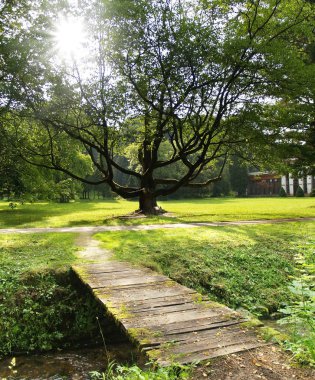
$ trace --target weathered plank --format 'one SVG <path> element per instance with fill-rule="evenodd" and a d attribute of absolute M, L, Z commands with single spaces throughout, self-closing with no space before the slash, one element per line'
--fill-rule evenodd
<path fill-rule="evenodd" d="M 163 350 L 153 351 L 154 355 L 150 356 L 151 359 L 155 359 L 159 365 L 164 366 L 169 365 L 174 362 L 178 363 L 183 364 L 202 361 L 221 356 L 223 356 L 256 348 L 257 348 L 267 344 L 265 343 L 257 341 L 255 342 L 243 342 L 224 347 L 220 347 L 213 349 L 205 349 L 205 350 L 189 354 L 174 354 L 166 351 L 164 355 L 159 353 Z"/>
<path fill-rule="evenodd" d="M 168 278 L 149 269 L 136 267 L 128 263 L 104 260 L 103 262 L 89 263 L 74 266 L 73 269 L 82 282 L 87 285 L 100 302 L 104 305 L 104 309 L 110 314 L 127 334 L 151 359 L 155 359 L 161 365 L 166 365 L 173 361 L 187 363 L 197 360 L 204 360 L 215 357 L 258 347 L 266 344 L 258 339 L 255 333 L 243 327 L 242 322 L 247 321 L 244 317 L 226 306 L 208 301 L 205 297 L 192 290 L 173 281 Z M 85 259 L 91 254 L 93 259 L 93 250 L 91 246 L 84 254 Z M 101 256 L 99 247 L 97 247 L 97 257 Z M 97 246 L 94 240 L 93 247 Z"/>
<path fill-rule="evenodd" d="M 137 289 L 142 286 L 146 286 L 149 284 L 156 284 L 161 283 L 168 281 L 162 276 L 147 276 L 143 275 L 140 279 L 138 275 L 133 275 L 114 278 L 115 277 L 109 278 L 105 276 L 96 277 L 95 275 L 89 279 L 89 286 L 93 289 L 104 288 L 108 289 L 112 288 L 121 290 L 123 287 L 128 288 L 132 287 Z"/>
<path fill-rule="evenodd" d="M 177 287 L 176 288 L 158 284 L 159 285 L 153 285 L 149 284 L 141 287 L 137 287 L 130 289 L 122 290 L 118 288 L 111 289 L 107 288 L 99 288 L 95 290 L 95 294 L 104 304 L 112 299 L 118 298 L 124 302 L 133 301 L 147 300 L 164 297 L 170 296 L 189 295 L 196 294 L 196 292 L 187 288 L 183 287 L 182 289 Z"/>

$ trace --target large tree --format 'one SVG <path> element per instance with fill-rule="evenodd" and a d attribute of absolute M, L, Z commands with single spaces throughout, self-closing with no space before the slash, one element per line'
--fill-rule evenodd
<path fill-rule="evenodd" d="M 302 0 L 256 0 L 240 1 L 216 0 L 182 1 L 178 0 L 152 1 L 135 0 L 81 2 L 81 8 L 73 11 L 76 16 L 84 17 L 89 34 L 84 53 L 79 57 L 74 54 L 71 63 L 69 59 L 62 65 L 51 55 L 53 40 L 47 33 L 47 25 L 42 20 L 28 29 L 28 38 L 22 39 L 21 46 L 28 46 L 28 66 L 14 74 L 15 88 L 19 88 L 19 110 L 24 127 L 16 127 L 20 136 L 29 136 L 35 130 L 40 139 L 33 139 L 31 146 L 23 147 L 21 153 L 28 162 L 59 170 L 85 182 L 91 182 L 70 164 L 69 152 L 87 153 L 94 166 L 103 176 L 96 183 L 107 183 L 114 192 L 125 198 L 139 197 L 139 210 L 145 213 L 156 213 L 160 211 L 156 202 L 157 197 L 171 194 L 183 186 L 194 187 L 206 186 L 220 178 L 229 153 L 251 156 L 251 160 L 270 159 L 275 153 L 271 147 L 281 139 L 280 127 L 273 123 L 272 105 L 285 98 L 294 99 L 309 82 L 304 70 L 307 52 L 300 48 L 302 42 L 309 43 L 313 38 L 314 5 Z M 129 176 L 131 185 L 119 184 L 120 173 Z M 128 156 L 128 152 L 136 150 L 136 161 Z M 45 32 L 39 28 L 45 24 Z M 37 9 L 37 17 L 42 16 Z"/>

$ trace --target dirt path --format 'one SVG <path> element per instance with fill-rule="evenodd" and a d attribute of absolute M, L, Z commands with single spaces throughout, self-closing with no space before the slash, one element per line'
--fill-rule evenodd
<path fill-rule="evenodd" d="M 315 380 L 315 369 L 307 368 L 297 368 L 290 365 L 290 355 L 282 350 L 278 345 L 273 345 L 244 352 L 213 359 L 208 367 L 205 365 L 199 366 L 195 369 L 191 380 L 200 380 L 204 379 L 221 380 Z"/>
<path fill-rule="evenodd" d="M 0 229 L 0 234 L 25 233 L 91 233 L 115 231 L 135 231 L 163 229 L 185 228 L 208 227 L 233 226 L 266 224 L 275 224 L 295 222 L 315 221 L 315 217 L 313 218 L 288 218 L 268 220 L 250 220 L 236 221 L 214 222 L 179 223 L 152 224 L 127 226 L 122 225 L 116 226 L 87 226 L 65 227 L 50 227 L 28 228 L 6 228 Z"/>

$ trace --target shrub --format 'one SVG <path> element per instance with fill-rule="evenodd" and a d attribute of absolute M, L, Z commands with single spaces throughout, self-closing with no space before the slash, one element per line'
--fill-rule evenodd
<path fill-rule="evenodd" d="M 0 357 L 18 351 L 24 351 L 49 350 L 73 344 L 80 340 L 90 341 L 98 339 L 98 328 L 94 318 L 100 313 L 99 305 L 87 294 L 80 293 L 72 286 L 70 273 L 66 271 L 57 272 L 52 270 L 46 270 L 42 272 L 29 272 L 19 273 L 0 281 Z"/>
<path fill-rule="evenodd" d="M 173 364 L 172 366 L 166 367 L 149 368 L 145 371 L 136 365 L 128 366 L 122 366 L 118 365 L 114 362 L 110 362 L 107 369 L 104 373 L 100 373 L 96 371 L 90 372 L 91 378 L 93 380 L 136 380 L 140 379 L 147 380 L 189 380 L 194 365 L 186 366 L 188 365 Z"/>
<path fill-rule="evenodd" d="M 279 193 L 280 198 L 281 197 L 287 197 L 287 194 L 284 188 L 282 186 Z"/>
<path fill-rule="evenodd" d="M 303 189 L 299 186 L 296 192 L 295 196 L 298 197 L 304 197 L 304 193 Z"/>
<path fill-rule="evenodd" d="M 315 197 L 315 188 L 313 188 L 310 194 L 311 197 Z"/>
<path fill-rule="evenodd" d="M 9 207 L 12 211 L 13 210 L 17 207 L 17 203 L 11 202 L 9 203 Z"/>
<path fill-rule="evenodd" d="M 296 275 L 288 289 L 297 297 L 294 302 L 288 303 L 285 307 L 279 310 L 286 316 L 279 320 L 278 323 L 287 325 L 288 337 L 284 344 L 285 348 L 291 351 L 295 360 L 301 364 L 306 364 L 315 367 L 315 321 L 314 317 L 315 313 L 315 288 L 314 284 L 315 262 L 313 244 L 306 244 L 299 247 L 300 252 L 295 256 L 296 266 Z"/>

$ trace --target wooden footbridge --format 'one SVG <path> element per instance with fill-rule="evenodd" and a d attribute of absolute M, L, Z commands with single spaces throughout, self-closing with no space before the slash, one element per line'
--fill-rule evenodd
<path fill-rule="evenodd" d="M 81 254 L 85 259 L 92 259 L 93 262 L 74 266 L 73 270 L 83 283 L 90 288 L 94 295 L 102 304 L 108 313 L 135 344 L 147 354 L 148 358 L 157 361 L 159 365 L 167 365 L 173 362 L 186 363 L 203 360 L 251 349 L 267 344 L 258 338 L 255 331 L 246 327 L 246 318 L 229 308 L 207 300 L 200 294 L 171 280 L 167 277 L 159 274 L 149 269 L 136 267 L 126 262 L 110 261 L 106 255 L 106 251 L 100 248 L 97 241 L 88 239 L 89 243 L 86 248 Z"/>

